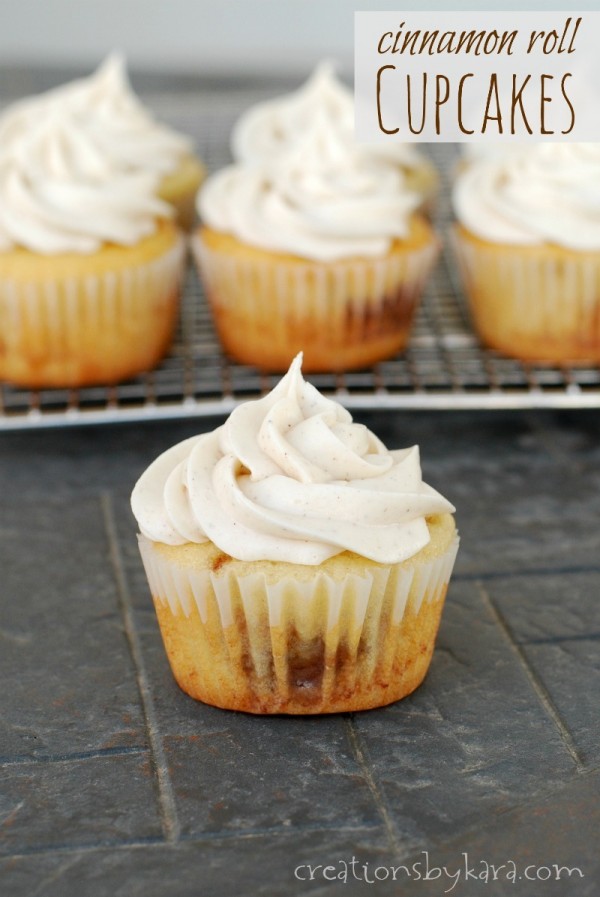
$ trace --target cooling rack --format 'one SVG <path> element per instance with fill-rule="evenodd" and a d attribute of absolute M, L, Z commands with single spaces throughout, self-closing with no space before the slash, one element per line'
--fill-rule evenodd
<path fill-rule="evenodd" d="M 352 409 L 427 409 L 576 408 L 600 406 L 600 367 L 529 366 L 482 348 L 472 329 L 451 252 L 446 239 L 442 255 L 431 279 L 416 320 L 407 352 L 364 371 L 308 376 L 319 389 Z M 179 324 L 171 351 L 159 369 L 117 386 L 31 391 L 0 384 L 0 430 L 219 415 L 229 412 L 238 402 L 265 394 L 279 379 L 231 362 L 221 353 L 202 288 L 191 262 L 186 273 Z M 209 88 L 144 94 L 144 100 L 162 120 L 195 137 L 199 151 L 211 172 L 230 161 L 228 142 L 231 127 L 238 114 L 253 103 L 276 92 L 272 86 L 224 88 L 215 83 Z M 446 144 L 424 148 L 443 176 L 435 224 L 443 238 L 450 222 L 449 186 L 457 157 L 457 147 Z"/>

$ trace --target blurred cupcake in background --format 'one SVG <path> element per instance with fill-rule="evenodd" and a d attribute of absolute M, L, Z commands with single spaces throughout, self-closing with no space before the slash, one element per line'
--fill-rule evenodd
<path fill-rule="evenodd" d="M 453 191 L 453 202 L 457 223 L 454 242 L 475 327 L 486 345 L 523 360 L 550 363 L 583 363 L 600 361 L 600 148 L 600 144 L 563 143 L 557 144 L 533 144 L 474 156 L 458 176 Z"/>
<path fill-rule="evenodd" d="M 523 143 L 510 143 L 493 141 L 487 142 L 482 142 L 458 144 L 459 149 L 459 153 L 451 174 L 454 181 L 469 165 L 486 160 L 490 161 L 495 159 L 501 160 L 511 153 L 517 153 L 521 151 L 523 147 Z"/>
<path fill-rule="evenodd" d="M 187 229 L 192 227 L 195 214 L 195 196 L 205 174 L 203 165 L 194 153 L 192 141 L 187 137 L 156 121 L 131 90 L 123 57 L 112 53 L 91 77 L 79 79 L 39 95 L 11 104 L 0 116 L 0 154 L 9 151 L 45 118 L 53 119 L 67 114 L 72 129 L 71 142 L 76 145 L 79 136 L 82 146 L 90 147 L 109 165 L 115 176 L 141 172 L 153 176 L 156 194 L 174 207 L 179 225 Z"/>
<path fill-rule="evenodd" d="M 372 157 L 400 167 L 407 188 L 418 195 L 420 210 L 429 214 L 432 210 L 439 184 L 439 178 L 433 165 L 419 153 L 413 144 L 389 141 L 384 144 L 358 144 L 354 131 L 354 107 L 353 94 L 335 75 L 334 64 L 325 60 L 315 70 L 305 84 L 293 93 L 254 105 L 240 116 L 232 130 L 231 147 L 234 160 L 244 163 L 269 164 L 275 162 L 280 154 L 286 152 L 300 140 L 315 118 L 323 115 L 336 130 L 340 138 L 354 146 L 356 152 L 367 159 Z"/>
<path fill-rule="evenodd" d="M 169 347 L 177 315 L 180 277 L 184 253 L 183 238 L 172 220 L 173 208 L 155 195 L 156 176 L 139 170 L 125 173 L 92 134 L 80 129 L 70 113 L 58 106 L 42 116 L 27 115 L 30 125 L 4 147 L 0 156 L 0 378 L 27 387 L 74 387 L 98 383 L 114 383 L 155 366 Z"/>
<path fill-rule="evenodd" d="M 223 346 L 233 359 L 268 370 L 285 371 L 292 356 L 304 349 L 304 369 L 325 371 L 361 368 L 391 356 L 406 347 L 415 310 L 427 275 L 437 254 L 438 241 L 425 217 L 418 212 L 420 196 L 408 188 L 401 169 L 374 155 L 365 154 L 343 136 L 336 124 L 323 111 L 313 117 L 294 141 L 266 163 L 238 163 L 211 176 L 199 193 L 199 210 L 202 224 L 192 241 Z"/>

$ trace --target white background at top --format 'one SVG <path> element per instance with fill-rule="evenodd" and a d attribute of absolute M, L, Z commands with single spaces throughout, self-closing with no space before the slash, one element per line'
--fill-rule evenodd
<path fill-rule="evenodd" d="M 132 67 L 212 74 L 249 72 L 264 73 L 306 73 L 320 59 L 326 56 L 336 59 L 345 70 L 351 71 L 353 56 L 353 14 L 355 10 L 554 9 L 565 9 L 570 5 L 562 0 L 530 0 L 525 4 L 509 0 L 475 0 L 399 3 L 389 0 L 213 0 L 0 0 L 0 64 L 82 65 L 93 67 L 113 48 L 124 50 Z M 600 0 L 577 0 L 577 9 L 600 9 Z"/>

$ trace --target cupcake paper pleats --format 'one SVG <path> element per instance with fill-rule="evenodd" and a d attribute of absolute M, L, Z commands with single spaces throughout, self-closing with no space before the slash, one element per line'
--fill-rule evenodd
<path fill-rule="evenodd" d="M 317 570 L 311 578 L 300 580 L 292 574 L 275 579 L 260 571 L 241 574 L 226 567 L 216 572 L 179 563 L 171 550 L 166 552 L 159 545 L 139 535 L 140 550 L 153 597 L 168 658 L 178 684 L 193 697 L 218 706 L 258 713 L 316 713 L 364 709 L 396 701 L 419 686 L 429 666 L 446 592 L 459 545 L 455 530 L 442 551 L 426 560 L 395 565 L 366 564 L 362 573 L 349 571 L 342 579 Z"/>
<path fill-rule="evenodd" d="M 453 242 L 475 328 L 485 344 L 505 354 L 527 361 L 552 364 L 587 364 L 600 362 L 600 253 L 564 249 L 547 243 L 533 246 L 513 246 L 489 243 L 472 235 L 461 226 L 454 229 Z"/>
<path fill-rule="evenodd" d="M 219 336 L 227 353 L 237 361 L 273 371 L 284 371 L 290 359 L 303 350 L 306 371 L 349 370 L 367 366 L 394 355 L 406 346 L 425 282 L 438 254 L 438 241 L 430 231 L 417 245 L 397 242 L 384 257 L 345 259 L 324 263 L 245 250 L 239 254 L 231 239 L 203 230 L 192 239 L 192 247 L 204 282 Z"/>
<path fill-rule="evenodd" d="M 43 272 L 38 261 L 28 274 L 26 257 L 15 258 L 10 252 L 0 257 L 0 378 L 20 385 L 34 388 L 43 386 L 68 387 L 117 382 L 156 366 L 169 347 L 178 313 L 180 284 L 184 258 L 184 241 L 172 225 L 165 226 L 137 247 L 113 247 L 98 258 L 86 273 L 84 261 L 70 264 L 59 256 L 43 259 Z"/>

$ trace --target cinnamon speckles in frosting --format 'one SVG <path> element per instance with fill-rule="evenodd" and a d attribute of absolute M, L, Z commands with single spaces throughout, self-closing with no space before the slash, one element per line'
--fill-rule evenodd
<path fill-rule="evenodd" d="M 455 213 L 460 223 L 477 236 L 490 241 L 509 244 L 534 245 L 550 243 L 576 250 L 596 250 L 600 248 L 600 144 L 566 143 L 534 144 L 508 148 L 506 152 L 495 151 L 470 160 L 456 182 L 453 195 Z"/>
<path fill-rule="evenodd" d="M 390 451 L 364 426 L 353 422 L 350 413 L 339 404 L 324 397 L 301 377 L 301 356 L 297 357 L 281 382 L 264 398 L 238 406 L 224 424 L 212 433 L 189 439 L 168 450 L 151 464 L 135 486 L 131 504 L 142 534 L 154 541 L 175 545 L 209 540 L 228 555 L 243 561 L 268 560 L 315 565 L 347 549 L 379 563 L 397 563 L 413 555 L 430 542 L 426 516 L 455 510 L 449 502 L 422 481 L 418 447 Z"/>

